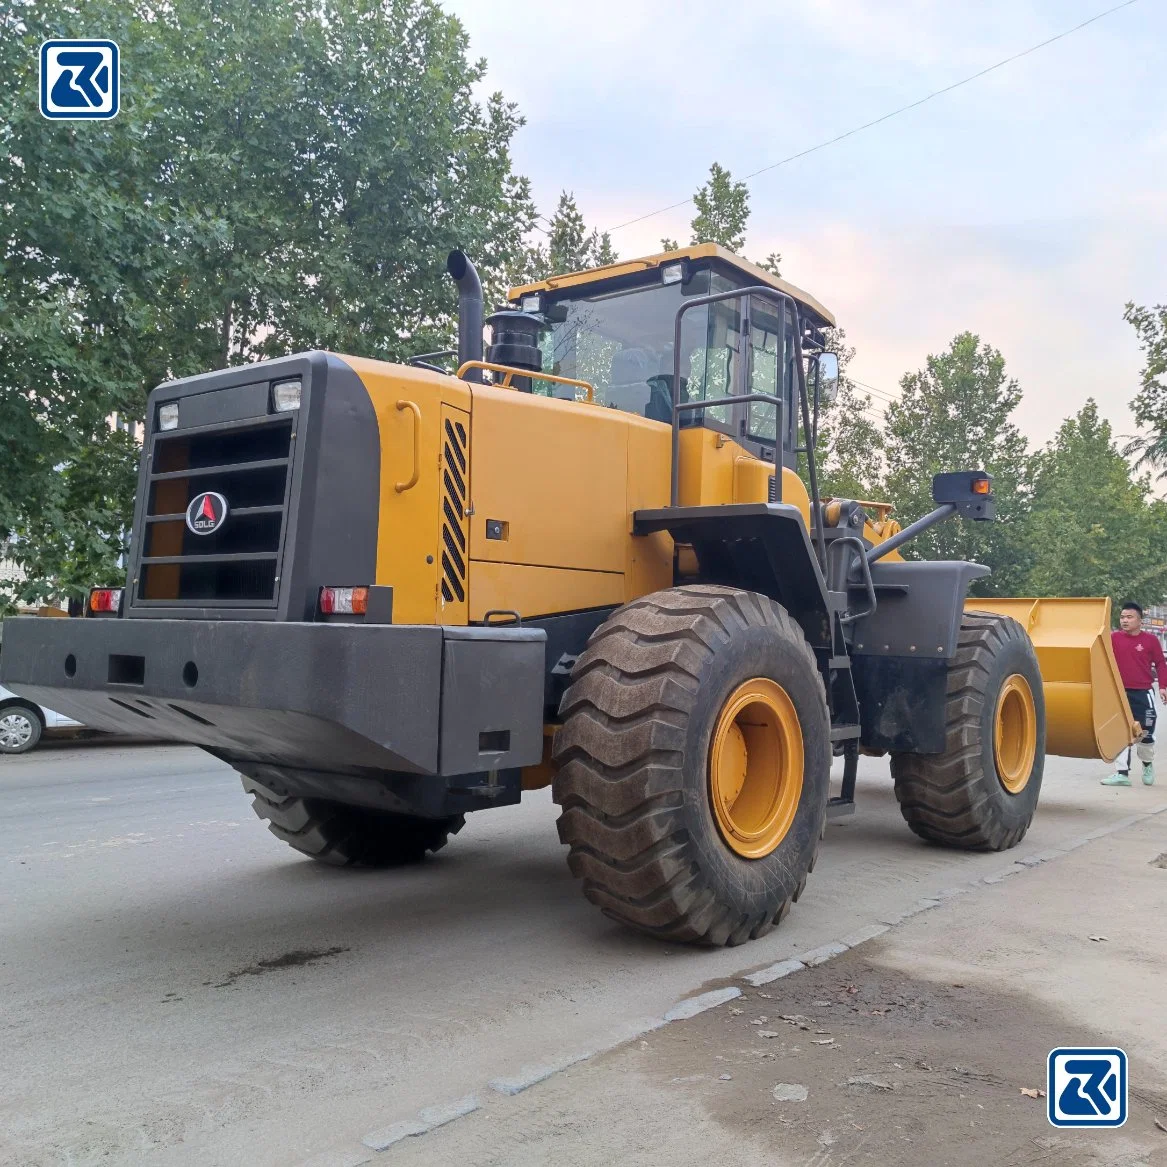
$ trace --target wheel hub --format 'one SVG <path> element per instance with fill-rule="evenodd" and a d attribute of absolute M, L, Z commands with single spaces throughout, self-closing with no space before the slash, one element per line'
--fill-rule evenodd
<path fill-rule="evenodd" d="M 0 747 L 10 750 L 15 750 L 27 744 L 32 736 L 33 728 L 27 717 L 22 714 L 10 714 L 0 716 Z"/>
<path fill-rule="evenodd" d="M 1036 754 L 1037 739 L 1035 706 L 1032 691 L 1026 679 L 1018 672 L 1006 678 L 1001 688 L 997 703 L 994 725 L 994 758 L 999 781 L 1010 794 L 1019 794 L 1024 790 L 1030 779 Z"/>
<path fill-rule="evenodd" d="M 742 858 L 761 858 L 770 854 L 783 841 L 794 819 L 801 797 L 804 764 L 803 741 L 798 715 L 789 696 L 781 686 L 767 678 L 753 678 L 739 685 L 724 703 L 711 739 L 709 762 L 710 801 L 720 834 L 730 848 Z"/>

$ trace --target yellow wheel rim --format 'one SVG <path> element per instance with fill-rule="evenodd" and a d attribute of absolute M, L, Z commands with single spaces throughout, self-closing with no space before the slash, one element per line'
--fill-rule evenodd
<path fill-rule="evenodd" d="M 803 739 L 798 716 L 790 697 L 780 685 L 766 678 L 753 678 L 736 687 L 721 710 L 711 741 L 709 761 L 710 800 L 719 831 L 730 848 L 743 858 L 758 859 L 770 854 L 784 839 L 794 820 L 801 797 L 804 763 Z"/>
<path fill-rule="evenodd" d="M 1017 794 L 1024 790 L 1031 776 L 1037 748 L 1037 722 L 1032 691 L 1026 679 L 1021 674 L 1012 674 L 1004 681 L 997 702 L 994 731 L 994 755 L 999 781 L 1010 794 Z"/>

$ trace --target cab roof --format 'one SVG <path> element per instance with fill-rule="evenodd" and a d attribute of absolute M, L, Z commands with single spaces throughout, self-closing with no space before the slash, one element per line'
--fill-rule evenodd
<path fill-rule="evenodd" d="M 517 300 L 523 293 L 542 292 L 554 292 L 633 274 L 681 259 L 696 260 L 714 260 L 748 277 L 751 281 L 769 286 L 790 296 L 817 317 L 821 323 L 831 326 L 836 324 L 835 316 L 812 296 L 716 243 L 694 245 L 641 258 L 621 261 L 611 265 L 554 276 L 541 281 L 513 288 L 508 293 L 508 300 Z"/>

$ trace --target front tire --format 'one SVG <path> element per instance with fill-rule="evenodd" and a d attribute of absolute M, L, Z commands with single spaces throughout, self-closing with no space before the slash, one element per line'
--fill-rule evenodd
<path fill-rule="evenodd" d="M 712 585 L 691 585 L 653 593 L 620 609 L 596 630 L 576 665 L 560 709 L 565 722 L 556 736 L 554 798 L 561 807 L 559 838 L 570 847 L 569 867 L 583 882 L 584 895 L 610 917 L 658 938 L 717 946 L 738 944 L 769 932 L 799 896 L 814 862 L 824 826 L 832 754 L 825 691 L 815 658 L 800 628 L 783 608 L 760 594 Z"/>
<path fill-rule="evenodd" d="M 1041 675 L 1032 643 L 1022 626 L 1009 617 L 969 612 L 962 619 L 957 651 L 948 671 L 946 706 L 946 751 L 939 755 L 893 754 L 890 766 L 902 815 L 916 835 L 935 843 L 967 849 L 1002 850 L 1019 844 L 1030 824 L 1039 798 L 1045 755 L 1045 709 Z"/>
<path fill-rule="evenodd" d="M 43 725 L 36 710 L 23 704 L 11 704 L 0 709 L 0 753 L 9 754 L 20 754 L 32 750 L 40 741 L 43 730 Z"/>
<path fill-rule="evenodd" d="M 252 808 L 258 817 L 267 821 L 269 829 L 275 836 L 310 858 L 332 866 L 392 867 L 415 863 L 446 845 L 450 836 L 461 830 L 465 820 L 461 815 L 432 819 L 396 814 L 324 801 L 283 795 L 252 777 L 242 776 L 243 789 L 253 796 Z"/>

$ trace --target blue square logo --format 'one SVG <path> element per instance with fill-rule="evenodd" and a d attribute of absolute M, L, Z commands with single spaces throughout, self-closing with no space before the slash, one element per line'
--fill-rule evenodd
<path fill-rule="evenodd" d="M 1047 1064 L 1047 1101 L 1049 1122 L 1056 1127 L 1121 1127 L 1127 1119 L 1128 1097 L 1127 1056 L 1123 1050 L 1113 1047 L 1064 1047 L 1051 1050 Z"/>
<path fill-rule="evenodd" d="M 107 120 L 118 116 L 120 101 L 120 56 L 117 43 L 106 40 L 47 40 L 40 47 L 40 111 L 45 118 L 53 120 Z"/>

